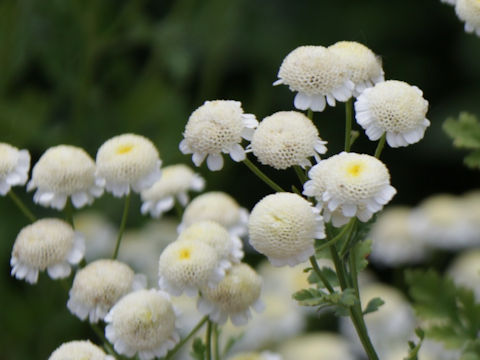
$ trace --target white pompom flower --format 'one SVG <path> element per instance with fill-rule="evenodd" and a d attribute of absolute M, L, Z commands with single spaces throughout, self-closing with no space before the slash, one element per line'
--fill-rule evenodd
<path fill-rule="evenodd" d="M 197 307 L 202 314 L 208 315 L 211 320 L 219 324 L 224 324 L 229 317 L 233 324 L 237 326 L 245 325 L 251 317 L 250 307 L 259 312 L 263 310 L 264 305 L 260 298 L 262 283 L 260 276 L 247 264 L 241 263 L 233 266 L 227 273 L 223 280 L 214 288 L 207 288 L 203 289 L 197 303 Z"/>
<path fill-rule="evenodd" d="M 162 177 L 149 188 L 142 191 L 141 196 L 143 202 L 141 208 L 141 214 L 149 213 L 152 217 L 157 218 L 161 217 L 163 213 L 173 209 L 176 198 L 182 206 L 186 206 L 189 200 L 188 191 L 192 190 L 197 192 L 203 190 L 205 185 L 205 180 L 199 175 L 193 172 L 193 170 L 187 166 L 182 164 L 168 166 L 162 169 Z"/>
<path fill-rule="evenodd" d="M 320 112 L 324 110 L 327 103 L 331 106 L 335 106 L 336 101 L 346 102 L 351 96 L 355 85 L 349 78 L 349 73 L 343 63 L 343 59 L 332 51 L 322 46 L 301 46 L 289 53 L 282 63 L 278 75 L 279 80 L 273 83 L 276 85 L 284 84 L 289 86 L 290 90 L 297 92 L 294 101 L 295 108 L 302 110 L 309 109 Z"/>
<path fill-rule="evenodd" d="M 249 214 L 247 210 L 239 205 L 236 200 L 227 193 L 214 191 L 201 194 L 192 200 L 185 209 L 184 213 L 182 217 L 182 221 L 178 228 L 179 233 L 187 227 L 196 222 L 206 220 L 210 220 L 216 222 L 226 228 L 232 235 L 241 236 L 245 235 L 247 231 L 247 226 Z"/>
<path fill-rule="evenodd" d="M 257 251 L 265 255 L 274 266 L 282 266 L 286 265 L 293 266 L 305 261 L 314 254 L 314 240 L 325 238 L 323 219 L 318 210 L 309 202 L 297 194 L 284 192 L 268 195 L 258 202 L 253 209 L 249 219 L 249 242 Z"/>
<path fill-rule="evenodd" d="M 92 158 L 81 148 L 68 145 L 60 145 L 50 148 L 43 154 L 33 168 L 32 177 L 27 187 L 28 191 L 37 189 L 34 195 L 34 201 L 39 204 L 46 207 L 50 207 L 61 210 L 65 207 L 67 199 L 70 198 L 72 203 L 76 208 L 80 208 L 88 204 L 92 204 L 95 198 L 103 194 L 103 187 L 99 186 L 95 183 L 95 164 Z"/>
<path fill-rule="evenodd" d="M 142 289 L 146 287 L 146 276 L 139 274 L 134 274 L 133 270 L 127 265 L 119 261 L 107 259 L 101 259 L 93 262 L 78 271 L 75 275 L 72 286 L 69 292 L 69 299 L 67 303 L 67 308 L 74 314 L 82 320 L 88 318 L 91 323 L 95 323 L 103 319 L 114 304 L 123 296 L 132 291 Z"/>
<path fill-rule="evenodd" d="M 94 344 L 87 340 L 83 340 L 81 341 L 71 341 L 63 344 L 56 349 L 50 356 L 48 360 L 114 360 L 116 359 L 112 356 L 108 355 L 98 346 Z"/>
<path fill-rule="evenodd" d="M 315 157 L 316 161 L 320 161 L 319 154 L 323 154 L 328 150 L 325 146 L 326 142 L 320 138 L 316 127 L 310 119 L 302 113 L 294 111 L 282 111 L 267 117 L 262 121 L 254 132 L 251 144 L 251 148 L 260 163 L 271 166 L 280 170 L 296 165 L 298 165 L 304 168 L 311 165 L 309 158 Z"/>
<path fill-rule="evenodd" d="M 410 85 L 401 81 L 389 80 L 387 81 L 378 83 L 373 87 L 364 90 L 355 103 L 356 121 L 360 125 L 366 130 L 366 134 L 370 140 L 374 141 L 380 139 L 385 132 L 386 134 L 386 140 L 390 147 L 400 147 L 415 143 L 423 138 L 426 128 L 430 125 L 430 121 L 425 117 L 428 110 L 428 101 L 423 98 L 423 93 L 418 87 Z"/>
<path fill-rule="evenodd" d="M 175 241 L 167 246 L 160 255 L 159 262 L 159 285 L 160 289 L 164 290 L 175 296 L 179 296 L 184 292 L 189 296 L 196 296 L 199 290 L 208 287 L 214 287 L 224 278 L 226 270 L 232 266 L 228 260 L 220 258 L 216 250 L 209 245 L 200 241 L 188 239 L 190 240 Z"/>
<path fill-rule="evenodd" d="M 73 230 L 71 226 L 63 220 L 51 218 L 39 220 L 23 228 L 18 234 L 13 247 L 10 263 L 12 267 L 11 275 L 19 279 L 23 279 L 32 284 L 37 283 L 39 271 L 47 270 L 48 274 L 52 279 L 65 278 L 71 273 L 71 265 L 78 264 L 84 256 L 85 248 L 84 238 L 81 234 Z"/>
<path fill-rule="evenodd" d="M 132 190 L 138 193 L 152 186 L 161 177 L 161 162 L 158 151 L 152 142 L 148 139 L 142 136 L 134 134 L 123 134 L 112 138 L 108 140 L 98 149 L 96 157 L 96 181 L 97 185 L 103 186 L 116 197 L 121 197 L 128 194 Z"/>
<path fill-rule="evenodd" d="M 5 143 L 0 143 L 0 195 L 6 195 L 10 190 L 12 186 L 24 185 L 28 179 L 28 173 L 30 166 L 30 155 L 28 151 L 24 149 L 22 150 Z"/>
<path fill-rule="evenodd" d="M 464 28 L 467 33 L 474 33 L 478 36 L 480 36 L 480 1 L 476 0 L 456 0 L 455 9 L 457 15 L 461 20 L 465 22 Z"/>
<path fill-rule="evenodd" d="M 363 222 L 368 221 L 374 213 L 380 211 L 391 199 L 397 191 L 390 184 L 390 175 L 388 169 L 381 161 L 369 155 L 343 152 L 328 159 L 327 170 L 318 173 L 326 175 L 325 190 L 321 193 L 315 193 L 316 198 L 321 196 L 324 210 L 323 215 L 326 221 L 332 220 L 333 226 L 341 226 L 347 223 L 350 218 L 356 217 Z M 313 176 L 317 173 L 312 169 L 309 175 Z"/>
<path fill-rule="evenodd" d="M 148 290 L 140 290 L 126 295 L 117 302 L 110 311 L 105 318 L 106 325 L 105 332 L 106 337 L 114 346 L 115 351 L 130 358 L 137 354 L 141 360 L 149 360 L 163 357 L 179 342 L 180 338 L 176 326 L 176 314 L 169 297 L 165 292 L 152 289 Z"/>
<path fill-rule="evenodd" d="M 380 57 L 376 56 L 369 48 L 364 45 L 357 42 L 349 41 L 340 41 L 327 48 L 342 58 L 344 64 L 350 74 L 350 80 L 354 83 L 355 87 L 353 91 L 353 96 L 357 97 L 367 88 L 371 87 L 377 83 L 384 81 L 384 73 Z"/>
<path fill-rule="evenodd" d="M 222 153 L 228 153 L 233 160 L 237 162 L 245 160 L 245 151 L 240 144 L 243 139 L 250 140 L 252 136 L 253 130 L 257 127 L 258 123 L 254 115 L 244 113 L 240 102 L 231 100 L 216 100 L 214 101 L 207 101 L 190 115 L 184 133 L 184 137 L 179 146 L 182 153 L 187 154 L 192 154 L 192 161 L 196 166 L 200 166 L 206 157 L 208 168 L 212 171 L 217 171 L 223 168 L 223 160 Z"/>

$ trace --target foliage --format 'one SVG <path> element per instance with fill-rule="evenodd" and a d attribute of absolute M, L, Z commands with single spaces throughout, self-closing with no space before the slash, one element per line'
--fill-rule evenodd
<path fill-rule="evenodd" d="M 453 139 L 454 146 L 466 149 L 473 151 L 465 157 L 464 162 L 468 167 L 480 169 L 480 122 L 476 116 L 467 112 L 461 112 L 458 118 L 449 118 L 444 122 L 443 127 L 444 131 Z"/>

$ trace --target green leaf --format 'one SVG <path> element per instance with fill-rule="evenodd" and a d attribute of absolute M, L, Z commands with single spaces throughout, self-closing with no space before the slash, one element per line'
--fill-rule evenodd
<path fill-rule="evenodd" d="M 201 338 L 195 338 L 194 342 L 193 342 L 191 355 L 193 359 L 200 360 L 205 360 L 206 356 L 206 347 Z"/>
<path fill-rule="evenodd" d="M 355 263 L 357 268 L 357 272 L 359 272 L 365 269 L 368 265 L 368 259 L 367 261 L 368 256 L 371 252 L 371 248 L 372 242 L 371 240 L 364 240 L 366 241 L 361 241 L 356 243 L 355 246 L 355 256 L 356 254 Z"/>
<path fill-rule="evenodd" d="M 343 292 L 336 292 L 331 294 L 315 289 L 311 288 L 301 290 L 293 294 L 293 298 L 298 301 L 300 305 L 307 306 L 317 306 L 319 310 L 328 307 L 332 307 L 336 314 L 340 316 L 348 315 L 349 308 L 358 302 L 358 298 L 356 297 L 354 289 L 350 288 L 345 289 Z"/>
<path fill-rule="evenodd" d="M 364 315 L 369 313 L 377 311 L 379 307 L 383 305 L 385 302 L 380 298 L 376 297 L 376 298 L 371 299 L 368 303 L 363 312 Z"/>
<path fill-rule="evenodd" d="M 412 341 L 408 342 L 410 352 L 409 350 L 408 356 L 403 359 L 406 360 L 418 360 L 418 353 L 420 349 L 423 342 L 425 336 L 425 332 L 420 328 L 415 329 L 415 333 L 419 339 L 418 343 L 416 344 Z"/>
<path fill-rule="evenodd" d="M 454 140 L 454 146 L 461 148 L 474 149 L 480 149 L 480 124 L 478 120 L 475 115 L 465 112 L 461 112 L 458 119 L 453 118 L 449 118 L 444 122 L 443 127 L 444 131 Z"/>
<path fill-rule="evenodd" d="M 464 161 L 467 166 L 471 168 L 475 168 L 480 169 L 480 150 L 476 150 L 465 157 Z"/>
<path fill-rule="evenodd" d="M 320 270 L 322 274 L 329 282 L 332 286 L 332 287 L 336 287 L 339 286 L 339 282 L 335 271 L 329 267 L 322 267 Z M 307 268 L 311 271 L 307 279 L 310 285 L 311 284 L 315 284 L 320 288 L 325 288 L 325 286 L 318 276 L 316 272 L 311 268 Z"/>

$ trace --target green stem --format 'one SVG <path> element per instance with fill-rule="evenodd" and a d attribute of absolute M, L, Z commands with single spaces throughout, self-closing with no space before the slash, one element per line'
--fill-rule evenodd
<path fill-rule="evenodd" d="M 70 198 L 67 198 L 65 209 L 65 214 L 67 222 L 73 227 L 71 228 L 75 228 L 74 224 L 73 213 L 73 207 Z"/>
<path fill-rule="evenodd" d="M 341 231 L 334 237 L 330 240 L 316 248 L 316 252 L 319 252 L 332 245 L 333 245 L 345 235 L 350 228 L 351 227 L 351 223 L 348 223 L 347 225 L 343 227 Z"/>
<path fill-rule="evenodd" d="M 31 222 L 35 222 L 37 219 L 34 214 L 30 211 L 20 198 L 14 193 L 13 189 L 10 189 L 9 193 L 8 193 L 10 197 L 15 204 L 21 211 Z"/>
<path fill-rule="evenodd" d="M 345 120 L 346 120 L 345 133 L 345 142 L 344 149 L 347 153 L 348 152 L 350 151 L 351 143 L 351 134 L 353 118 L 353 102 L 351 97 L 345 104 L 346 115 Z"/>
<path fill-rule="evenodd" d="M 386 133 L 384 133 L 380 139 L 378 143 L 377 147 L 375 151 L 375 158 L 379 159 L 385 144 L 386 138 Z"/>
<path fill-rule="evenodd" d="M 293 166 L 293 167 L 301 183 L 302 184 L 303 184 L 308 180 L 308 176 L 306 175 L 304 171 L 300 166 L 296 165 Z"/>
<path fill-rule="evenodd" d="M 179 349 L 195 335 L 198 331 L 208 320 L 208 316 L 204 316 L 199 322 L 190 332 L 187 336 L 183 339 L 171 350 L 168 353 L 165 357 L 164 360 L 168 360 L 177 353 Z"/>
<path fill-rule="evenodd" d="M 286 192 L 281 187 L 272 180 L 257 167 L 246 157 L 243 161 L 244 164 L 257 176 L 269 186 L 274 190 L 278 192 Z"/>
<path fill-rule="evenodd" d="M 310 260 L 310 262 L 316 274 L 322 282 L 327 289 L 328 289 L 329 293 L 334 293 L 334 290 L 327 278 L 325 277 L 321 271 L 314 255 L 309 258 Z"/>
<path fill-rule="evenodd" d="M 122 218 L 118 234 L 115 248 L 114 253 L 112 257 L 112 259 L 116 259 L 118 255 L 120 245 L 125 228 L 128 215 L 129 203 L 130 205 L 131 192 L 129 192 L 126 197 L 125 202 Z"/>
<path fill-rule="evenodd" d="M 309 108 L 307 111 L 307 116 L 309 119 L 313 121 L 313 118 L 314 114 L 313 110 Z"/>
<path fill-rule="evenodd" d="M 343 258 L 348 250 L 349 247 L 352 239 L 353 230 L 355 227 L 357 218 L 355 217 L 353 217 L 349 222 L 346 227 L 348 228 L 348 235 L 346 240 L 343 244 L 341 249 L 340 250 L 339 255 L 340 253 L 340 258 L 344 259 Z"/>
<path fill-rule="evenodd" d="M 212 323 L 209 319 L 207 322 L 206 339 L 205 338 L 206 347 L 206 359 L 204 360 L 212 360 L 211 355 L 212 330 Z"/>
<path fill-rule="evenodd" d="M 118 356 L 113 349 L 106 338 L 103 331 L 99 328 L 97 324 L 91 323 L 89 322 L 92 329 L 101 340 L 103 342 L 103 346 L 106 351 L 111 355 L 116 357 Z"/>
<path fill-rule="evenodd" d="M 183 215 L 183 211 L 184 211 L 182 206 L 178 200 L 176 199 L 175 198 L 174 203 L 175 211 L 180 222 L 182 219 Z"/>
<path fill-rule="evenodd" d="M 220 358 L 219 353 L 220 355 L 219 346 L 219 333 L 218 324 L 214 323 L 213 326 L 213 331 L 214 335 L 213 340 L 213 356 L 214 360 L 220 360 Z"/>

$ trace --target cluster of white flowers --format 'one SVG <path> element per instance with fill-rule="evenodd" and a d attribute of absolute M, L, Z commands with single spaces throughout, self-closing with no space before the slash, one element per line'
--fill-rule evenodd
<path fill-rule="evenodd" d="M 440 0 L 443 2 L 455 6 L 455 11 L 459 19 L 465 23 L 464 28 L 467 33 L 474 33 L 480 37 L 480 4 L 478 0 Z"/>

